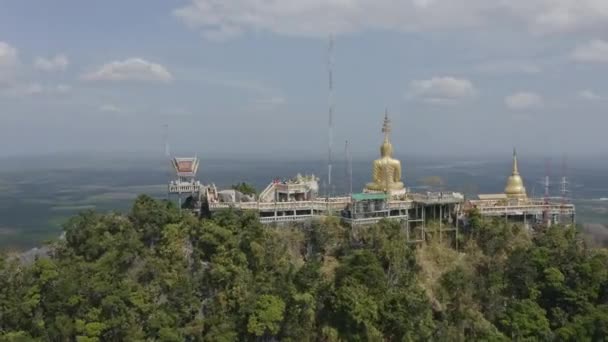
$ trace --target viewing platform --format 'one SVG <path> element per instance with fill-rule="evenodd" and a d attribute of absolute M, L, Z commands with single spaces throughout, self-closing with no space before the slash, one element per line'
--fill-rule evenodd
<path fill-rule="evenodd" d="M 467 203 L 468 207 L 477 209 L 482 216 L 495 217 L 503 217 L 513 220 L 521 221 L 527 224 L 543 222 L 549 224 L 554 224 L 558 223 L 567 224 L 575 224 L 576 210 L 574 204 L 568 202 L 561 198 L 541 199 L 505 200 L 486 199 L 472 200 Z"/>
<path fill-rule="evenodd" d="M 199 193 L 204 189 L 204 185 L 198 181 L 194 182 L 184 182 L 174 181 L 169 183 L 168 188 L 169 194 L 178 194 Z"/>

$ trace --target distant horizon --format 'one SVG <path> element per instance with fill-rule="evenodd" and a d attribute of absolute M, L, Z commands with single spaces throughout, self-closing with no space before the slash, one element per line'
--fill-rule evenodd
<path fill-rule="evenodd" d="M 166 157 L 164 152 L 149 150 L 130 151 L 108 150 L 71 150 L 73 151 L 39 152 L 34 152 L 10 154 L 0 154 L 0 159 L 13 159 L 50 158 L 54 157 L 71 158 L 80 158 L 84 157 L 95 158 L 126 158 L 137 156 L 147 159 L 156 159 L 161 160 Z M 209 159 L 220 160 L 224 159 L 263 160 L 276 160 L 280 159 L 297 160 L 312 160 L 319 161 L 328 159 L 326 150 L 325 154 L 312 152 L 307 153 L 297 150 L 291 152 L 286 150 L 275 153 L 241 153 L 237 152 L 209 153 L 189 151 L 170 153 L 170 158 L 177 157 L 192 157 L 197 156 L 202 159 Z M 461 153 L 439 152 L 394 152 L 395 157 L 408 157 L 426 159 L 438 159 L 457 160 L 462 158 L 476 160 L 482 159 L 497 160 L 502 159 L 511 160 L 513 147 L 508 147 L 501 153 Z M 542 163 L 546 159 L 550 159 L 554 162 L 559 161 L 564 157 L 568 160 L 582 160 L 591 159 L 599 161 L 604 158 L 608 159 L 608 153 L 598 152 L 592 152 L 571 154 L 566 153 L 558 154 L 543 154 L 535 152 L 529 153 L 517 147 L 518 158 L 524 160 L 541 159 Z M 379 153 L 359 152 L 350 150 L 350 154 L 353 161 L 372 160 L 378 158 Z M 345 160 L 345 152 L 343 144 L 340 149 L 334 149 L 333 161 Z"/>
<path fill-rule="evenodd" d="M 116 166 L 106 163 L 126 162 L 125 167 L 134 167 L 129 161 L 135 162 L 140 161 L 144 164 L 155 163 L 161 166 L 164 160 L 168 161 L 163 153 L 157 153 L 150 151 L 129 152 L 125 151 L 81 151 L 31 154 L 0 156 L 0 171 L 19 168 L 25 165 L 44 168 L 49 167 L 67 169 L 74 167 L 81 168 L 107 168 Z M 191 157 L 197 155 L 201 161 L 203 170 L 207 163 L 226 162 L 242 162 L 246 163 L 265 162 L 275 164 L 283 162 L 297 162 L 319 164 L 327 164 L 327 155 L 295 153 L 259 154 L 217 153 L 213 154 L 195 153 L 171 154 L 171 157 Z M 578 168 L 608 170 L 608 157 L 603 155 L 533 155 L 518 151 L 518 158 L 520 162 L 520 169 L 526 170 L 526 165 L 545 167 L 548 160 L 552 170 L 557 173 L 561 172 L 564 162 L 567 169 Z M 499 164 L 510 165 L 512 158 L 512 150 L 508 150 L 501 154 L 430 154 L 396 153 L 395 158 L 400 159 L 405 169 L 415 166 L 417 162 L 421 162 L 435 164 L 450 163 L 456 166 L 465 163 Z M 358 154 L 351 152 L 352 162 L 356 164 L 370 163 L 379 157 L 379 154 Z M 343 149 L 333 154 L 333 165 L 344 165 L 346 157 Z"/>

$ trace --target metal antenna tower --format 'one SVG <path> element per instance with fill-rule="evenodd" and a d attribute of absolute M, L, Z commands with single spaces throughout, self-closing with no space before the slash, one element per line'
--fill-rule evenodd
<path fill-rule="evenodd" d="M 352 157 L 350 151 L 349 144 L 348 140 L 346 140 L 345 145 L 345 158 L 346 164 L 345 162 L 346 168 L 346 174 L 349 184 L 348 182 L 349 195 L 352 195 L 353 191 L 352 190 L 353 186 L 352 175 Z"/>
<path fill-rule="evenodd" d="M 168 167 L 167 172 L 167 180 L 170 181 L 171 179 L 172 171 L 172 167 L 170 163 L 170 156 L 169 135 L 169 127 L 168 123 L 163 125 L 163 129 L 164 151 L 166 160 L 164 161 L 166 162 Z M 170 196 L 168 192 L 167 194 L 167 200 L 171 199 L 170 198 Z"/>
<path fill-rule="evenodd" d="M 170 154 L 169 137 L 169 126 L 168 124 L 164 124 L 163 126 L 164 130 L 164 144 L 165 156 L 166 158 L 170 158 Z"/>
<path fill-rule="evenodd" d="M 565 206 L 568 201 L 567 197 L 569 192 L 568 187 L 569 181 L 568 183 L 566 175 L 567 169 L 567 159 L 565 155 L 564 155 L 562 159 L 562 176 L 560 184 L 561 200 L 560 212 L 560 216 L 564 216 L 563 215 L 565 208 Z"/>
<path fill-rule="evenodd" d="M 546 158 L 545 163 L 545 175 L 543 184 L 544 186 L 544 200 L 545 204 L 549 204 L 550 190 L 550 174 L 551 164 L 550 166 L 551 160 Z"/>
<path fill-rule="evenodd" d="M 544 189 L 544 202 L 545 208 L 543 211 L 543 218 L 544 224 L 548 224 L 550 221 L 549 203 L 550 201 L 550 184 L 551 164 L 551 160 L 547 158 L 545 161 L 545 166 Z"/>
<path fill-rule="evenodd" d="M 332 186 L 332 166 L 333 158 L 332 154 L 333 138 L 333 125 L 334 105 L 333 82 L 333 66 L 334 62 L 333 58 L 334 42 L 334 38 L 333 33 L 329 35 L 328 52 L 327 59 L 328 81 L 328 108 L 329 106 L 328 115 L 328 177 L 327 181 L 328 197 L 331 196 Z"/>

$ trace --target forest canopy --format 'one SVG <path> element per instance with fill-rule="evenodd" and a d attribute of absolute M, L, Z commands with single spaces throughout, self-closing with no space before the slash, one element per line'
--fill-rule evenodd
<path fill-rule="evenodd" d="M 469 228 L 460 232 L 458 251 L 447 238 L 441 243 L 430 234 L 425 244 L 409 244 L 399 225 L 385 220 L 373 226 L 352 229 L 331 218 L 289 227 L 270 227 L 261 225 L 254 214 L 227 210 L 207 219 L 198 219 L 167 202 L 140 195 L 128 214 L 83 212 L 65 224 L 65 238 L 53 243 L 51 255 L 26 264 L 11 256 L 0 256 L 0 341 L 126 341 L 149 340 L 172 341 L 297 341 L 558 340 L 571 341 L 600 340 L 608 336 L 608 251 L 588 248 L 574 229 L 556 226 L 534 235 L 514 224 L 473 217 Z"/>

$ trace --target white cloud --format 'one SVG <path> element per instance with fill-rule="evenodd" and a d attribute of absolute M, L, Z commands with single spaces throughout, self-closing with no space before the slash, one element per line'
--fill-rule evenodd
<path fill-rule="evenodd" d="M 20 64 L 18 52 L 16 48 L 5 42 L 0 41 L 0 85 L 9 84 L 13 82 Z"/>
<path fill-rule="evenodd" d="M 0 67 L 4 68 L 8 67 L 12 67 L 16 66 L 19 62 L 18 54 L 18 50 L 12 46 L 5 42 L 0 41 Z"/>
<path fill-rule="evenodd" d="M 66 69 L 69 64 L 69 60 L 64 54 L 59 54 L 51 58 L 37 57 L 34 63 L 34 67 L 41 70 L 46 71 L 62 71 Z"/>
<path fill-rule="evenodd" d="M 543 106 L 543 100 L 541 96 L 535 93 L 531 92 L 519 92 L 506 97 L 505 98 L 505 103 L 507 107 L 513 110 L 524 110 L 528 109 L 539 108 Z"/>
<path fill-rule="evenodd" d="M 572 58 L 577 61 L 582 62 L 608 63 L 608 42 L 601 40 L 597 39 L 591 41 L 584 45 L 581 45 L 576 48 L 572 54 Z"/>
<path fill-rule="evenodd" d="M 575 32 L 576 31 L 591 31 L 595 30 L 601 33 L 608 25 L 608 2 L 601 0 L 518 0 L 508 2 L 516 14 L 527 20 L 529 24 L 535 31 L 543 33 Z"/>
<path fill-rule="evenodd" d="M 169 71 L 163 66 L 159 64 L 150 62 L 140 58 L 130 58 L 123 61 L 114 61 L 103 65 L 95 71 L 84 75 L 82 79 L 94 81 L 125 81 L 129 80 L 146 81 L 152 81 L 169 82 L 174 78 Z"/>
<path fill-rule="evenodd" d="M 597 94 L 593 91 L 588 89 L 584 90 L 579 91 L 578 95 L 581 99 L 593 101 L 602 99 L 602 96 L 601 96 Z"/>
<path fill-rule="evenodd" d="M 600 32 L 608 27 L 608 1 L 602 0 L 517 0 L 499 1 L 477 0 L 400 0 L 297 0 L 270 1 L 250 0 L 190 0 L 189 4 L 174 10 L 174 15 L 190 27 L 202 30 L 205 37 L 210 31 L 213 38 L 215 32 L 229 32 L 233 35 L 247 31 L 266 31 L 287 35 L 326 37 L 330 31 L 338 34 L 369 30 L 418 31 L 437 29 L 455 29 L 471 27 L 495 27 L 500 24 L 527 27 L 531 32 L 550 33 L 594 30 Z"/>
<path fill-rule="evenodd" d="M 411 99 L 417 99 L 431 103 L 451 103 L 475 97 L 477 92 L 471 81 L 464 79 L 460 79 L 452 77 L 436 77 L 426 80 L 415 80 L 410 83 L 407 97 Z"/>

